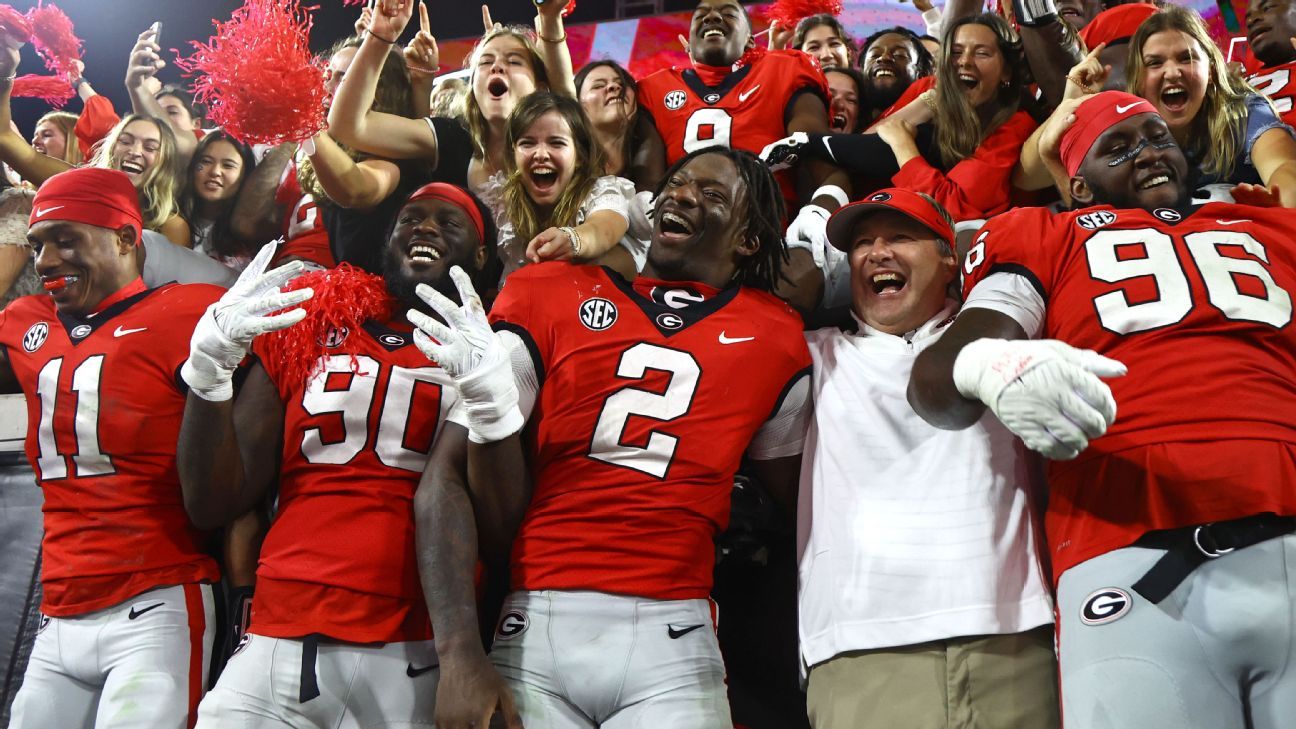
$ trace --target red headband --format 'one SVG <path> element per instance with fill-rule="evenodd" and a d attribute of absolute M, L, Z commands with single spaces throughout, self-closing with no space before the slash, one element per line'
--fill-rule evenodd
<path fill-rule="evenodd" d="M 474 198 L 464 190 L 454 185 L 438 182 L 434 182 L 423 186 L 411 194 L 405 204 L 424 199 L 436 199 L 451 203 L 461 208 L 469 217 L 475 226 L 481 246 L 487 246 L 484 220 L 481 215 L 480 210 Z"/>
<path fill-rule="evenodd" d="M 121 171 L 103 168 L 81 167 L 62 172 L 47 179 L 36 192 L 28 226 L 51 220 L 73 221 L 115 230 L 129 224 L 136 232 L 136 246 L 141 243 L 142 216 L 137 192 L 129 177 Z"/>
<path fill-rule="evenodd" d="M 1102 134 L 1117 123 L 1133 115 L 1158 112 L 1154 106 L 1143 98 L 1122 91 L 1106 91 L 1092 96 L 1077 107 L 1075 113 L 1076 121 L 1064 132 L 1060 146 L 1060 156 L 1069 176 L 1074 177 L 1093 145 Z"/>

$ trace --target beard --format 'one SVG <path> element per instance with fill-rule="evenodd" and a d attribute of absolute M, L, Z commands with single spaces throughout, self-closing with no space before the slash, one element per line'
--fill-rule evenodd
<path fill-rule="evenodd" d="M 401 259 L 393 252 L 389 252 L 383 259 L 382 275 L 389 293 L 403 305 L 423 312 L 430 315 L 434 314 L 430 307 L 417 295 L 416 289 L 419 284 L 425 283 L 457 304 L 459 300 L 458 292 L 453 282 L 448 275 L 443 275 L 432 281 L 427 281 L 405 275 L 402 271 Z M 456 262 L 472 275 L 475 275 L 470 266 L 465 265 L 466 262 Z M 449 270 L 451 264 L 444 267 L 445 272 Z"/>
<path fill-rule="evenodd" d="M 879 112 L 884 111 L 896 103 L 912 82 L 908 83 L 897 82 L 889 84 L 886 88 L 878 88 L 876 78 L 870 77 L 865 80 L 864 96 L 868 107 L 873 110 Z"/>

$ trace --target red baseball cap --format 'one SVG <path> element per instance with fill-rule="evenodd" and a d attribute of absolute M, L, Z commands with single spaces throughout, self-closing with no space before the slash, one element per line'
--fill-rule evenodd
<path fill-rule="evenodd" d="M 955 240 L 955 233 L 952 225 L 944 211 L 936 202 L 919 193 L 904 188 L 888 188 L 871 194 L 864 199 L 847 205 L 837 210 L 828 221 L 826 231 L 829 242 L 835 247 L 848 253 L 853 243 L 852 237 L 857 222 L 865 215 L 884 209 L 897 211 L 925 226 L 940 238 L 952 244 Z"/>
<path fill-rule="evenodd" d="M 1059 150 L 1061 159 L 1069 175 L 1073 177 L 1092 146 L 1105 131 L 1124 119 L 1135 115 L 1147 113 L 1158 113 L 1155 107 L 1145 99 L 1125 92 L 1112 90 L 1098 93 L 1079 104 L 1074 113 L 1076 121 L 1063 133 Z"/>
<path fill-rule="evenodd" d="M 1079 35 L 1088 49 L 1092 49 L 1101 43 L 1127 42 L 1134 34 L 1143 21 L 1158 11 L 1157 5 L 1139 2 L 1120 5 L 1106 9 L 1097 14 L 1092 21 L 1079 31 Z"/>
<path fill-rule="evenodd" d="M 62 172 L 47 179 L 36 192 L 29 220 L 29 227 L 37 223 L 54 220 L 78 222 L 115 230 L 128 225 L 136 231 L 136 244 L 140 245 L 143 220 L 137 191 L 127 174 L 117 170 L 93 167 L 81 167 Z"/>

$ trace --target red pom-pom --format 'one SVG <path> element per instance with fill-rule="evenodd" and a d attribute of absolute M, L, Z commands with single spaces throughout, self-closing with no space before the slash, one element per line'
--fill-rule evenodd
<path fill-rule="evenodd" d="M 843 9 L 842 2 L 838 0 L 777 0 L 767 15 L 771 21 L 777 21 L 782 29 L 793 29 L 801 19 L 814 15 L 821 14 L 839 15 Z"/>
<path fill-rule="evenodd" d="M 80 73 L 78 64 L 82 56 L 82 41 L 75 35 L 72 22 L 60 9 L 53 5 L 41 5 L 30 10 L 27 16 L 31 26 L 31 38 L 34 47 L 41 56 L 49 70 L 70 79 L 76 78 Z"/>
<path fill-rule="evenodd" d="M 30 40 L 32 32 L 31 24 L 25 15 L 8 5 L 0 5 L 0 26 L 10 37 L 24 44 Z"/>
<path fill-rule="evenodd" d="M 576 7 L 576 0 L 569 0 L 566 5 L 562 12 L 562 16 L 565 17 L 569 15 L 575 11 Z"/>
<path fill-rule="evenodd" d="M 312 21 L 309 12 L 299 6 L 298 0 L 251 0 L 233 12 L 230 21 L 216 24 L 216 34 L 205 44 L 192 41 L 195 51 L 190 57 L 177 59 L 177 66 L 192 80 L 196 99 L 207 106 L 207 119 L 247 144 L 275 144 L 309 138 L 326 128 L 324 71 L 307 44 Z"/>
<path fill-rule="evenodd" d="M 732 69 L 735 71 L 741 68 L 752 64 L 769 51 L 761 44 L 756 44 L 746 50 L 742 56 L 733 64 Z"/>
<path fill-rule="evenodd" d="M 11 96 L 15 98 L 39 98 L 54 107 L 61 108 L 75 95 L 75 91 L 64 78 L 55 76 L 25 75 L 14 79 L 12 87 Z"/>
<path fill-rule="evenodd" d="M 288 382 L 304 382 L 318 372 L 330 339 L 358 332 L 361 325 L 368 320 L 384 321 L 391 316 L 392 300 L 381 277 L 364 271 L 344 262 L 335 268 L 308 272 L 292 280 L 284 288 L 285 292 L 310 287 L 314 292 L 313 297 L 300 305 L 308 314 L 303 321 L 286 329 L 264 335 L 267 354 L 277 363 Z M 357 372 L 358 362 L 352 357 L 352 370 Z"/>

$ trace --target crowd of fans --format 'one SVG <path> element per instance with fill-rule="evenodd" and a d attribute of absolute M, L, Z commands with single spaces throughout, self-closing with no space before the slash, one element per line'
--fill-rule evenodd
<path fill-rule="evenodd" d="M 62 200 L 40 186 L 77 167 L 119 171 L 138 193 L 138 257 L 131 260 L 147 287 L 211 283 L 244 296 L 277 289 L 298 273 L 349 266 L 387 278 L 388 294 L 412 308 L 442 314 L 410 337 L 454 377 L 462 404 L 474 398 L 450 362 L 455 331 L 473 332 L 467 281 L 446 277 L 432 288 L 454 300 L 437 306 L 392 270 L 453 257 L 497 320 L 534 328 L 537 315 L 517 299 L 566 301 L 570 282 L 526 270 L 551 260 L 602 265 L 614 281 L 677 281 L 690 264 L 653 257 L 656 241 L 682 239 L 706 225 L 743 225 L 740 246 L 776 241 L 716 285 L 676 290 L 687 301 L 710 300 L 731 281 L 769 290 L 801 316 L 810 344 L 815 411 L 798 416 L 811 435 L 790 495 L 749 460 L 733 496 L 733 526 L 721 542 L 742 559 L 759 560 L 762 514 L 800 523 L 801 661 L 813 726 L 1059 726 L 1049 545 L 1040 542 L 1042 483 L 1017 431 L 986 423 L 937 445 L 900 421 L 921 422 L 904 400 L 914 358 L 958 312 L 959 270 L 974 271 L 981 225 L 1011 210 L 1038 206 L 1059 214 L 1094 203 L 1093 189 L 1078 186 L 1063 140 L 1095 95 L 1118 89 L 1146 101 L 1165 127 L 1109 164 L 1177 146 L 1185 155 L 1193 200 L 1296 208 L 1296 1 L 1251 0 L 1245 19 L 1250 52 L 1227 59 L 1195 11 L 1169 3 L 1015 0 L 988 12 L 979 0 L 916 3 L 927 33 L 892 26 L 855 39 L 833 15 L 818 14 L 759 34 L 737 0 L 700 0 L 685 42 L 693 65 L 637 79 L 614 60 L 597 60 L 573 69 L 560 2 L 537 3 L 534 29 L 487 23 L 460 76 L 438 79 L 438 52 L 425 2 L 378 0 L 324 56 L 328 128 L 307 140 L 250 146 L 221 128 L 205 128 L 202 109 L 185 89 L 157 82 L 164 63 L 154 28 L 140 34 L 125 67 L 131 109 L 116 110 L 82 78 L 74 81 L 82 112 L 49 111 L 28 131 L 13 124 L 9 96 L 22 45 L 7 35 L 0 56 L 0 153 L 8 185 L 0 195 L 0 289 L 5 303 L 57 291 L 32 257 L 27 227 Z M 234 501 L 191 516 L 200 527 L 225 527 L 222 569 L 233 595 L 251 595 L 261 539 L 263 568 L 293 549 L 272 525 L 272 489 L 247 487 Z M 886 252 L 904 263 L 872 268 L 856 263 L 862 233 L 857 200 L 885 206 L 943 243 L 925 258 Z M 199 344 L 209 324 L 197 308 L 178 340 L 198 329 L 183 379 L 206 401 L 229 400 L 222 377 L 249 353 L 270 361 L 261 344 L 215 353 Z M 558 387 L 575 399 L 584 382 L 534 351 L 560 345 L 517 338 L 517 348 L 537 359 L 522 380 L 522 413 L 559 418 Z M 515 689 L 525 726 L 622 726 L 573 697 L 580 688 Z M 284 612 L 259 608 L 273 635 L 303 640 L 294 660 L 318 649 L 321 687 L 329 683 L 323 639 L 368 644 L 431 635 L 294 628 Z M 460 664 L 443 653 L 437 713 L 445 726 L 470 726 L 468 700 L 487 694 L 486 683 L 448 680 Z M 523 631 L 557 630 L 560 599 L 544 608 L 511 596 L 495 629 L 497 644 Z M 238 382 L 260 408 L 283 411 L 291 389 L 265 395 L 283 375 L 268 364 Z M 731 713 L 702 703 L 680 714 L 644 714 L 647 726 L 722 727 Z M 920 288 L 928 303 L 890 318 L 861 308 L 861 300 Z M 433 594 L 409 540 L 405 582 L 392 578 L 382 599 Z M 488 471 L 468 444 L 490 428 L 468 412 L 456 466 L 475 478 Z M 186 480 L 186 450 L 206 441 L 181 430 L 180 476 L 186 496 L 243 476 L 211 469 L 196 487 Z M 243 428 L 239 412 L 196 410 L 191 397 L 185 428 L 201 422 L 224 449 L 222 417 Z M 518 641 L 499 653 L 500 672 L 515 686 L 535 670 Z M 509 558 L 482 521 L 491 507 L 475 502 L 485 570 Z M 202 709 L 210 723 L 233 716 L 237 678 Z M 907 345 L 842 345 L 840 330 L 898 334 Z M 436 654 L 399 653 L 390 658 L 413 679 Z M 764 428 L 752 439 L 755 462 L 784 454 Z M 936 497 L 928 486 L 953 479 L 975 498 Z M 892 497 L 859 495 L 873 477 L 900 484 Z M 446 614 L 429 602 L 439 642 L 456 635 Z M 708 616 L 671 613 L 668 638 Z M 408 243 L 432 226 L 453 245 Z M 563 603 L 561 609 L 598 615 L 619 606 Z M 693 321 L 662 308 L 657 327 L 686 326 Z M 758 727 L 762 720 L 735 700 L 732 718 Z M 297 578 L 271 568 L 266 595 Z M 705 166 L 715 145 L 746 152 Z M 30 696 L 21 728 L 44 725 Z M 321 454 L 337 445 L 314 436 L 320 463 L 349 463 Z M 513 702 L 502 693 L 492 709 L 514 722 Z M 994 699 L 955 685 L 984 678 Z M 605 328 L 583 304 L 579 316 L 589 331 Z M 892 543 L 873 549 L 867 530 L 893 535 Z M 1073 727 L 1127 726 L 1092 722 L 1077 708 Z M 294 427 L 291 408 L 270 427 Z M 278 308 L 302 302 L 302 294 L 274 300 Z M 729 663 L 735 689 L 747 668 Z M 283 435 L 256 427 L 271 446 Z M 638 672 L 676 671 L 648 662 Z M 389 331 L 412 331 L 392 315 Z M 898 546 L 926 534 L 932 544 Z M 406 382 L 405 410 L 418 389 Z M 751 368 L 783 366 L 761 357 Z M 618 377 L 637 375 L 623 359 Z M 924 561 L 943 565 L 922 577 Z"/>

